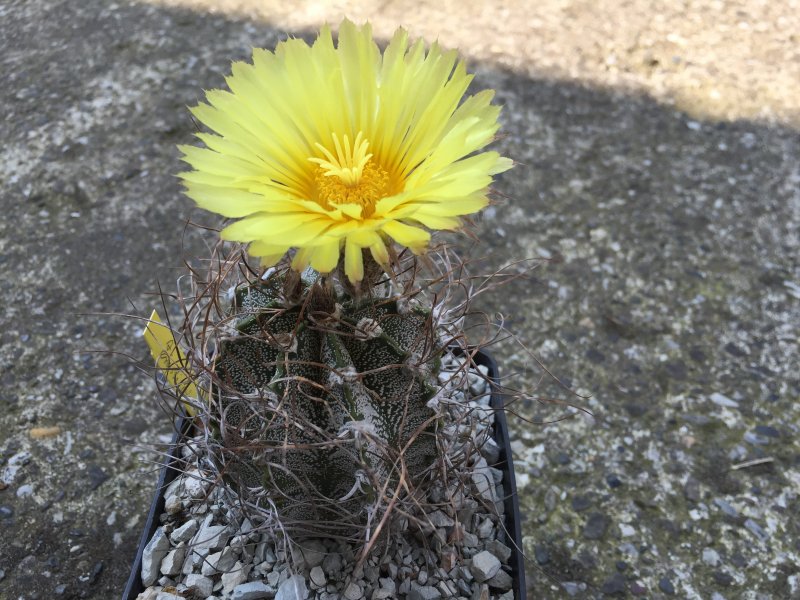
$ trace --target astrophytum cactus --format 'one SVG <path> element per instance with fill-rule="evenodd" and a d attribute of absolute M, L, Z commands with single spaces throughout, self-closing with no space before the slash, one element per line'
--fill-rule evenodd
<path fill-rule="evenodd" d="M 303 278 L 291 270 L 240 286 L 234 291 L 229 332 L 221 333 L 214 364 L 219 460 L 223 477 L 251 504 L 271 503 L 286 523 L 293 521 L 306 524 L 363 521 L 370 506 L 378 496 L 386 497 L 400 488 L 407 489 L 423 476 L 436 457 L 436 413 L 426 404 L 434 394 L 441 349 L 437 342 L 429 312 L 413 306 L 407 298 L 364 294 L 356 298 L 334 285 L 333 278 Z"/>

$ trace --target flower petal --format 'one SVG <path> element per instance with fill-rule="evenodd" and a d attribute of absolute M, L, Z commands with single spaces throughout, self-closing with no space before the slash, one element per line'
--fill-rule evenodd
<path fill-rule="evenodd" d="M 363 267 L 362 252 L 360 247 L 349 239 L 345 242 L 345 274 L 352 283 L 359 283 L 363 278 L 364 272 Z"/>
<path fill-rule="evenodd" d="M 419 211 L 414 214 L 413 220 L 418 222 L 428 228 L 435 230 L 455 230 L 459 228 L 460 224 L 460 220 L 455 217 L 446 217 L 431 215 Z"/>
<path fill-rule="evenodd" d="M 382 266 L 387 267 L 390 262 L 390 258 L 385 241 L 381 240 L 377 242 L 369 247 L 371 254 L 376 262 Z"/>
<path fill-rule="evenodd" d="M 248 249 L 249 253 L 254 256 L 259 257 L 261 265 L 265 267 L 273 266 L 276 263 L 284 256 L 288 249 L 288 246 L 275 246 L 259 241 L 251 243 Z"/>
<path fill-rule="evenodd" d="M 430 234 L 422 229 L 404 224 L 398 221 L 389 221 L 383 226 L 383 230 L 398 243 L 413 250 L 418 250 L 424 248 L 428 243 L 430 239 Z"/>
<path fill-rule="evenodd" d="M 336 268 L 340 254 L 340 241 L 337 239 L 318 246 L 314 247 L 310 257 L 310 266 L 321 273 L 328 273 Z"/>
<path fill-rule="evenodd" d="M 300 38 L 281 41 L 273 52 L 255 48 L 251 63 L 234 62 L 226 82 L 229 90 L 208 90 L 205 100 L 190 110 L 210 131 L 195 134 L 204 147 L 182 146 L 183 159 L 192 169 L 180 175 L 187 193 L 200 207 L 237 220 L 221 230 L 222 239 L 250 243 L 250 253 L 264 258 L 264 262 L 275 261 L 294 248 L 293 268 L 311 267 L 329 273 L 338 263 L 344 246 L 345 274 L 354 282 L 363 278 L 362 252 L 367 248 L 378 263 L 388 266 L 392 242 L 419 252 L 426 250 L 433 230 L 458 228 L 461 216 L 475 212 L 486 206 L 493 176 L 510 168 L 512 163 L 495 152 L 481 152 L 497 133 L 500 107 L 492 105 L 492 90 L 464 97 L 473 78 L 455 52 L 442 50 L 436 42 L 427 48 L 422 40 L 410 41 L 406 30 L 398 29 L 382 54 L 372 37 L 371 27 L 343 20 L 336 44 L 329 26 L 324 26 L 311 46 Z"/>
<path fill-rule="evenodd" d="M 277 214 L 259 213 L 229 225 L 220 232 L 220 237 L 224 240 L 247 242 L 258 240 L 267 241 L 274 245 L 286 244 L 298 247 L 323 233 L 330 224 L 324 219 L 316 218 L 316 215 L 294 214 Z"/>

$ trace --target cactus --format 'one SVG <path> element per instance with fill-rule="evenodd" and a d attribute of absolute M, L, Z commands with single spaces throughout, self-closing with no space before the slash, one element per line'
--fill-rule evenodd
<path fill-rule="evenodd" d="M 181 174 L 188 195 L 202 208 L 231 219 L 220 232 L 221 241 L 243 243 L 263 268 L 282 265 L 267 278 L 258 275 L 244 260 L 217 264 L 221 271 L 193 290 L 184 328 L 202 381 L 196 404 L 215 467 L 244 503 L 277 511 L 282 524 L 364 524 L 362 540 L 384 527 L 394 506 L 407 517 L 424 501 L 425 486 L 444 479 L 454 459 L 439 451 L 445 446 L 437 383 L 438 362 L 444 347 L 438 336 L 460 339 L 454 316 L 469 303 L 449 308 L 435 289 L 458 279 L 448 264 L 423 286 L 414 288 L 414 278 L 422 269 L 416 260 L 437 246 L 431 238 L 436 231 L 459 229 L 463 218 L 486 207 L 492 177 L 512 167 L 512 161 L 485 149 L 498 129 L 499 107 L 491 105 L 492 91 L 465 96 L 472 77 L 454 52 L 410 41 L 407 33 L 399 29 L 382 53 L 368 27 L 342 21 L 335 45 L 330 27 L 325 26 L 312 46 L 296 39 L 280 43 L 274 52 L 254 49 L 252 63 L 234 63 L 226 90 L 214 90 L 191 112 L 210 130 L 196 134 L 204 146 L 180 146 L 190 170 Z M 241 283 L 234 291 L 231 312 L 220 316 L 218 289 L 231 273 Z M 414 307 L 412 288 L 429 299 L 428 310 Z M 471 295 L 471 284 L 453 283 L 452 296 Z M 415 93 L 413 81 L 424 82 L 425 94 Z M 297 274 L 310 268 L 317 278 Z"/>
<path fill-rule="evenodd" d="M 429 311 L 414 307 L 405 297 L 379 295 L 377 288 L 359 296 L 347 292 L 331 278 L 302 278 L 291 270 L 236 287 L 232 304 L 230 334 L 219 337 L 214 363 L 215 426 L 221 451 L 216 453 L 223 476 L 239 495 L 252 503 L 272 502 L 284 523 L 302 523 L 307 529 L 364 521 L 371 502 L 394 489 L 402 480 L 406 486 L 420 480 L 437 455 L 435 412 L 426 405 L 434 393 L 442 348 L 437 343 Z"/>

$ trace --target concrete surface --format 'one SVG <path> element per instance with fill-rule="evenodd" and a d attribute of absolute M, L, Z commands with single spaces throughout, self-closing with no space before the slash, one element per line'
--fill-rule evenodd
<path fill-rule="evenodd" d="M 541 374 L 521 345 L 543 358 L 549 369 L 583 397 L 543 381 L 537 395 L 587 407 L 594 415 L 547 425 L 528 424 L 522 419 L 553 420 L 574 410 L 532 400 L 518 402 L 515 429 L 530 597 L 790 598 L 800 594 L 800 476 L 798 348 L 800 313 L 800 180 L 798 12 L 794 2 L 536 2 L 483 3 L 337 2 L 219 2 L 213 12 L 199 0 L 154 4 L 25 0 L 0 4 L 0 199 L 0 271 L 5 307 L 0 334 L 0 475 L 0 599 L 117 598 L 122 590 L 155 480 L 151 454 L 136 449 L 169 432 L 148 380 L 127 357 L 146 358 L 137 320 L 115 314 L 145 315 L 154 304 L 157 282 L 172 290 L 184 254 L 201 254 L 209 238 L 183 227 L 187 219 L 214 224 L 181 197 L 173 174 L 181 169 L 174 145 L 189 140 L 193 125 L 186 110 L 206 88 L 220 85 L 231 60 L 248 57 L 251 45 L 271 46 L 288 32 L 303 35 L 336 11 L 373 19 L 381 36 L 401 20 L 415 32 L 461 47 L 478 73 L 477 87 L 495 86 L 506 111 L 501 151 L 520 162 L 497 186 L 504 197 L 476 225 L 491 252 L 486 269 L 526 256 L 550 256 L 550 262 L 485 301 L 484 309 L 502 313 L 519 341 L 497 347 L 504 373 L 519 372 L 515 387 L 533 389 Z"/>

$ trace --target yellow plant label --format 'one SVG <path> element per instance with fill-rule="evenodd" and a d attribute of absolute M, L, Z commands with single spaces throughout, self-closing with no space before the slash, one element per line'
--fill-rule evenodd
<path fill-rule="evenodd" d="M 149 347 L 152 356 L 155 361 L 156 368 L 160 370 L 169 383 L 175 386 L 184 395 L 199 398 L 197 389 L 187 371 L 188 362 L 184 353 L 175 341 L 172 331 L 162 322 L 157 312 L 153 310 L 148 323 L 142 334 Z"/>

